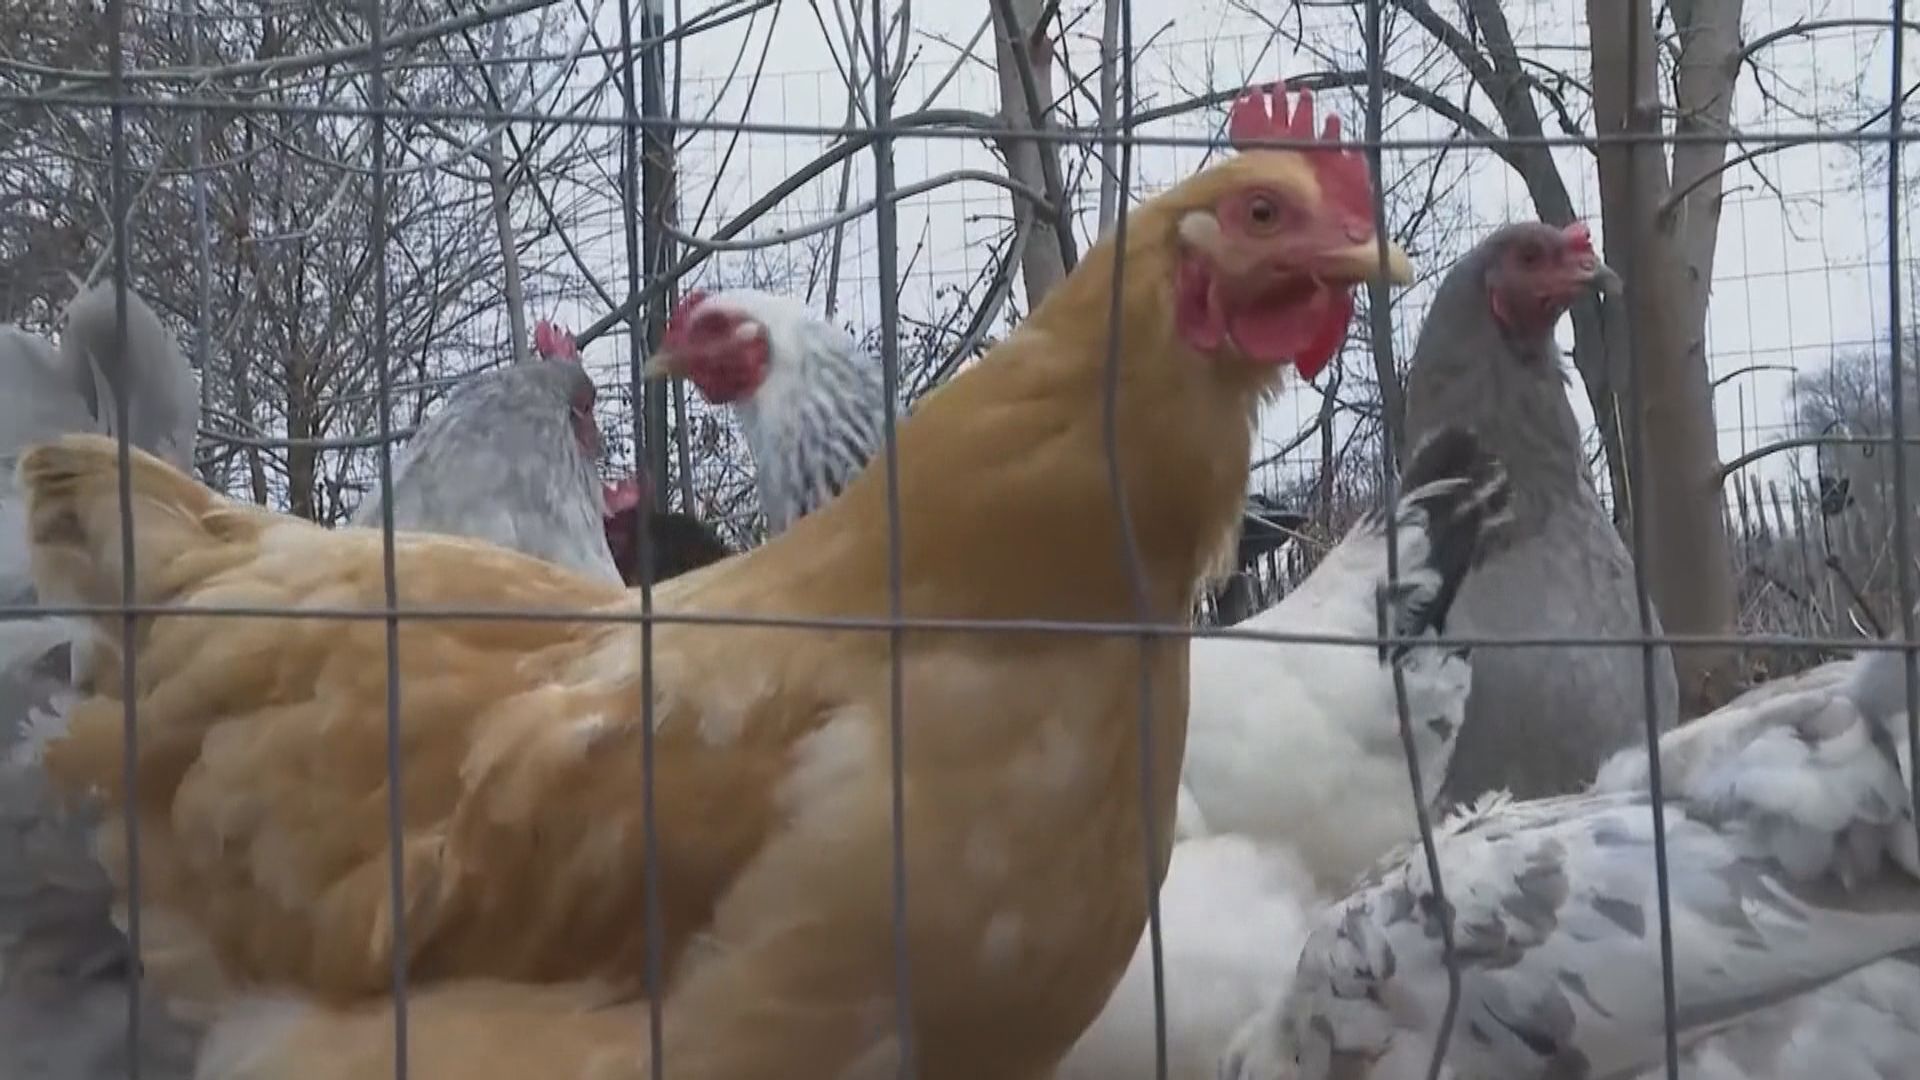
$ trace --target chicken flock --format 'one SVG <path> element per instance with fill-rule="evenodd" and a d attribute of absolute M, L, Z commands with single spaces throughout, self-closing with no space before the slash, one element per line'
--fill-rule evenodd
<path fill-rule="evenodd" d="M 70 304 L 59 344 L 0 330 L 10 395 L 1 402 L 0 581 L 11 603 L 49 609 L 0 633 L 0 1078 L 312 1080 L 412 1078 L 879 1077 L 1174 1080 L 1621 1078 L 1665 1073 L 1657 838 L 1666 844 L 1679 1045 L 1687 1077 L 1920 1076 L 1920 889 L 1901 651 L 1879 647 L 1767 685 L 1683 725 L 1667 654 L 1654 665 L 1663 833 L 1644 740 L 1642 651 L 1461 644 L 1456 638 L 1636 635 L 1631 563 L 1587 479 L 1552 330 L 1581 290 L 1621 288 L 1581 224 L 1513 223 L 1446 272 L 1410 363 L 1407 454 L 1394 501 L 1358 521 L 1299 587 L 1225 637 L 1139 632 L 1141 622 L 1178 631 L 1241 543 L 1257 406 L 1335 360 L 1363 281 L 1409 282 L 1407 256 L 1378 233 L 1367 165 L 1301 92 L 1272 87 L 1233 103 L 1230 155 L 1131 211 L 1124 253 L 1105 237 L 1013 332 L 899 420 L 896 493 L 878 464 L 886 399 L 878 364 L 794 299 L 749 290 L 687 294 L 645 374 L 684 378 L 742 425 L 769 538 L 737 555 L 693 517 L 642 513 L 647 477 L 601 481 L 593 387 L 566 332 L 542 323 L 531 359 L 470 380 L 412 438 L 347 527 L 332 530 L 220 496 L 191 477 L 199 403 L 189 365 L 140 298 L 95 285 Z M 434 616 L 387 622 L 382 524 L 391 519 L 397 604 Z M 132 599 L 194 614 L 93 613 Z"/>

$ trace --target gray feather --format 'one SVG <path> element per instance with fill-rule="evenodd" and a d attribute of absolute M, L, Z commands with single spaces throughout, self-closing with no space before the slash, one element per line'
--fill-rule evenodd
<path fill-rule="evenodd" d="M 622 581 L 605 536 L 603 495 L 597 473 L 574 433 L 569 409 L 590 378 L 577 364 L 535 359 L 473 377 L 461 386 L 414 435 L 393 467 L 395 527 L 402 530 L 442 533 L 486 541 L 564 566 L 581 574 L 618 585 Z M 378 529 L 382 522 L 382 493 L 375 491 L 357 507 L 350 524 Z"/>
<path fill-rule="evenodd" d="M 200 410 L 198 386 L 188 362 L 151 308 L 133 292 L 126 295 L 125 350 L 116 347 L 121 341 L 117 328 L 114 282 L 104 280 L 75 298 L 66 310 L 60 350 L 70 371 L 90 370 L 94 384 L 92 399 L 103 431 L 115 434 L 115 392 L 124 394 L 128 403 L 128 440 L 182 470 L 191 471 Z"/>
<path fill-rule="evenodd" d="M 1485 278 L 1500 249 L 1522 225 L 1497 232 L 1458 263 L 1442 282 L 1416 345 L 1407 388 L 1407 437 L 1414 442 L 1444 425 L 1470 426 L 1507 467 L 1512 485 L 1513 524 L 1460 591 L 1450 629 L 1459 635 L 1498 637 L 1588 636 L 1638 639 L 1641 634 L 1630 555 L 1598 502 L 1581 450 L 1558 347 L 1551 338 L 1519 341 L 1507 335 L 1489 312 Z M 1644 743 L 1643 658 L 1638 644 L 1615 647 L 1478 647 L 1466 719 L 1443 795 L 1455 804 L 1498 789 L 1523 797 L 1571 792 L 1590 782 L 1604 758 L 1625 746 Z M 1671 729 L 1678 716 L 1678 689 L 1670 653 L 1662 646 L 1654 657 L 1654 700 L 1660 730 Z M 1651 633 L 1661 633 L 1656 613 Z"/>
<path fill-rule="evenodd" d="M 111 885 L 90 852 L 85 809 L 59 806 L 37 765 L 37 746 L 62 729 L 74 634 L 62 620 L 47 620 L 7 622 L 0 630 L 0 1044 L 7 1080 L 88 1080 L 128 1075 L 127 1011 L 133 963 L 125 938 L 111 920 Z M 115 388 L 127 394 L 129 440 L 181 468 L 191 468 L 198 413 L 197 391 L 191 368 L 154 313 L 137 295 L 128 294 L 125 350 L 117 347 L 114 288 L 109 280 L 80 295 L 67 309 L 60 348 L 11 327 L 0 331 L 0 366 L 8 388 L 0 406 L 0 514 L 0 602 L 31 603 L 22 503 L 13 487 L 12 460 L 26 447 L 69 432 L 116 433 Z M 136 1051 L 143 1077 L 165 1080 L 191 1075 L 195 1035 L 144 987 L 142 1037 Z"/>

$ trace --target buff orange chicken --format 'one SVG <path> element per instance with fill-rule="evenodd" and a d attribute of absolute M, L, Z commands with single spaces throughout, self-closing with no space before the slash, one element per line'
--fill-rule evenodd
<path fill-rule="evenodd" d="M 900 634 L 908 1024 L 896 1024 L 889 633 L 866 626 L 793 626 L 804 618 L 883 619 L 889 615 L 889 491 L 882 462 L 767 544 L 659 587 L 661 612 L 761 619 L 758 624 L 670 620 L 652 631 L 657 859 L 645 858 L 640 598 L 550 565 L 478 542 L 407 533 L 395 539 L 400 606 L 463 608 L 464 615 L 399 623 L 402 911 L 390 903 L 386 630 L 383 620 L 164 614 L 137 622 L 138 798 L 147 970 L 213 1018 L 201 1075 L 296 1080 L 391 1075 L 393 925 L 404 924 L 413 1077 L 648 1077 L 656 1051 L 673 1080 L 892 1076 L 907 1045 L 927 1080 L 1040 1080 L 1093 1019 L 1127 965 L 1147 918 L 1146 821 L 1154 823 L 1153 881 L 1166 870 L 1187 716 L 1187 643 L 1175 635 L 1143 639 L 1118 624 L 1187 624 L 1200 585 L 1231 551 L 1247 485 L 1254 413 L 1292 365 L 1311 375 L 1338 351 L 1362 279 L 1408 280 L 1406 256 L 1377 238 L 1366 166 L 1330 121 L 1317 143 L 1284 150 L 1245 143 L 1317 136 L 1309 98 L 1276 89 L 1245 94 L 1231 113 L 1236 153 L 1131 211 L 1118 298 L 1113 238 L 1103 239 L 1010 337 L 918 405 L 898 429 L 901 608 L 909 619 L 1080 621 L 1110 630 L 911 628 Z M 137 600 L 148 605 L 378 610 L 383 603 L 382 539 L 375 530 L 327 530 L 227 500 L 136 450 L 131 472 Z M 118 604 L 122 577 L 116 448 L 102 438 L 69 437 L 23 458 L 36 582 L 55 601 Z M 46 766 L 65 790 L 103 803 L 102 855 L 124 880 L 121 618 L 96 624 L 101 658 Z M 1104 405 L 1110 304 L 1121 304 L 1116 391 L 1118 473 L 1135 540 L 1130 562 L 1107 462 Z M 1142 807 L 1140 665 L 1147 665 L 1152 784 Z M 648 1042 L 647 950 L 659 956 L 660 1044 Z M 542 622 L 479 617 L 478 607 L 561 613 Z M 662 918 L 648 937 L 650 886 Z"/>

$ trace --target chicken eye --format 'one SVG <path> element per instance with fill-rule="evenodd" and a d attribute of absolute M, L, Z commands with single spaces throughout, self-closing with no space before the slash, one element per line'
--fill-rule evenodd
<path fill-rule="evenodd" d="M 1248 202 L 1248 218 L 1251 226 L 1257 230 L 1267 230 L 1277 226 L 1280 216 L 1280 208 L 1274 200 L 1264 195 L 1255 195 Z"/>

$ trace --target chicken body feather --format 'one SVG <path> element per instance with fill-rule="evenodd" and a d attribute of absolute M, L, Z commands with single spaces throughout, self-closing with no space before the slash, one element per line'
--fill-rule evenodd
<path fill-rule="evenodd" d="M 1511 314 L 1561 290 L 1608 286 L 1613 274 L 1559 229 L 1534 221 L 1499 229 L 1450 269 L 1442 281 L 1416 344 L 1407 382 L 1407 433 L 1413 441 L 1442 426 L 1471 425 L 1508 467 L 1513 481 L 1515 521 L 1459 596 L 1454 629 L 1465 636 L 1522 639 L 1563 637 L 1619 638 L 1620 646 L 1486 645 L 1477 650 L 1467 722 L 1445 784 L 1446 802 L 1455 805 L 1498 790 L 1522 799 L 1583 790 L 1609 755 L 1628 745 L 1644 745 L 1645 664 L 1632 558 L 1593 491 L 1553 329 L 1572 293 L 1562 292 L 1531 321 L 1517 321 Z M 1669 649 L 1656 648 L 1651 669 L 1656 720 L 1663 731 L 1678 717 L 1678 686 Z M 1554 266 L 1585 279 L 1544 277 Z M 1657 611 L 1647 632 L 1662 633 Z"/>
<path fill-rule="evenodd" d="M 1284 843 L 1296 853 L 1322 889 L 1342 890 L 1384 853 L 1416 831 L 1415 811 L 1400 732 L 1392 665 L 1371 645 L 1205 638 L 1194 640 L 1189 742 L 1182 782 L 1210 832 L 1238 834 Z M 1379 603 L 1384 599 L 1395 635 L 1436 639 L 1487 542 L 1509 520 L 1506 471 L 1463 429 L 1443 429 L 1414 450 L 1402 481 L 1406 488 L 1391 513 L 1375 512 L 1360 520 L 1297 588 L 1242 626 L 1269 633 L 1367 638 L 1380 634 Z M 1467 650 L 1427 642 L 1402 657 L 1423 795 L 1432 804 L 1453 753 L 1473 675 Z M 1397 537 L 1400 579 L 1389 586 L 1388 525 Z"/>
<path fill-rule="evenodd" d="M 596 464 L 577 440 L 570 410 L 575 399 L 593 397 L 592 381 L 577 362 L 530 360 L 472 377 L 417 431 L 393 468 L 395 528 L 442 532 L 479 539 L 557 563 L 590 578 L 617 584 L 621 579 L 603 527 L 605 508 Z M 352 525 L 380 527 L 385 493 L 376 490 L 357 507 Z"/>
<path fill-rule="evenodd" d="M 1903 709 L 1885 700 L 1886 669 L 1901 662 L 1890 653 L 1862 659 L 1842 686 L 1739 701 L 1666 735 L 1661 742 L 1681 1041 L 1690 1043 L 1920 943 L 1920 861 L 1908 788 Z M 1437 841 L 1462 964 L 1462 995 L 1443 1077 L 1633 1076 L 1661 1061 L 1663 1025 L 1659 951 L 1648 768 L 1643 752 L 1624 750 L 1609 761 L 1588 793 L 1517 803 L 1493 795 L 1449 823 Z M 1387 1080 L 1425 1076 L 1445 1010 L 1447 982 L 1433 923 L 1439 916 L 1421 859 L 1410 852 L 1325 916 L 1308 940 L 1289 999 L 1243 1028 L 1222 1066 L 1225 1079 L 1369 1077 Z"/>
<path fill-rule="evenodd" d="M 1384 602 L 1392 632 L 1416 641 L 1393 647 L 1281 644 L 1220 638 L 1194 639 L 1189 745 L 1182 773 L 1179 836 L 1161 898 L 1166 1015 L 1155 1015 L 1150 938 L 1144 935 L 1118 989 L 1063 1064 L 1059 1080 L 1118 1080 L 1155 1077 L 1155 1031 L 1165 1024 L 1169 1080 L 1208 1080 L 1222 1047 L 1245 1021 L 1284 992 L 1307 925 L 1329 889 L 1415 829 L 1413 802 L 1399 730 L 1392 671 L 1402 671 L 1426 798 L 1431 800 L 1462 720 L 1471 676 L 1468 653 L 1441 641 L 1447 611 L 1485 536 L 1506 519 L 1505 473 L 1468 432 L 1449 428 L 1414 449 L 1393 512 L 1368 514 L 1298 588 L 1265 614 L 1259 628 L 1276 632 L 1375 635 Z M 1401 576 L 1396 587 L 1387 575 L 1388 522 L 1398 535 Z"/>
<path fill-rule="evenodd" d="M 234 996 L 291 987 L 310 1011 L 252 1027 L 264 1043 L 222 1042 L 223 1058 L 287 1080 L 316 1032 L 350 1046 L 380 1038 L 395 918 L 406 920 L 410 977 L 441 1002 L 461 1044 L 421 1050 L 449 1074 L 566 1009 L 532 1009 L 477 1025 L 452 1005 L 465 983 L 495 979 L 549 1004 L 590 980 L 638 993 L 647 946 L 664 958 L 665 1070 L 674 1077 L 879 1076 L 896 1068 L 891 870 L 890 635 L 884 631 L 669 622 L 651 630 L 657 859 L 643 858 L 640 627 L 557 617 L 538 622 L 452 617 L 400 622 L 403 911 L 388 909 L 384 628 L 379 620 L 241 619 L 211 614 L 143 618 L 138 641 L 143 892 L 149 927 L 180 954 L 165 977 L 231 1013 Z M 1143 814 L 1157 823 L 1156 880 L 1168 861 L 1186 713 L 1187 652 L 1179 640 L 1116 630 L 1110 635 L 905 629 L 898 661 L 904 688 L 905 934 L 915 972 L 910 1029 L 925 1077 L 1044 1077 L 1095 1014 L 1126 964 L 1146 918 L 1138 837 Z M 907 617 L 1184 623 L 1200 582 L 1230 546 L 1245 489 L 1254 407 L 1279 375 L 1235 352 L 1199 353 L 1173 332 L 1173 263 L 1186 217 L 1253 183 L 1302 190 L 1317 182 L 1304 154 L 1253 152 L 1231 158 L 1137 209 L 1126 258 L 1117 414 L 1119 466 L 1144 578 L 1116 546 L 1085 543 L 1119 525 L 1104 458 L 1107 336 L 1084 315 L 1107 305 L 1116 252 L 1099 244 L 1010 339 L 923 401 L 899 432 L 901 607 Z M 153 604 L 376 609 L 383 589 L 379 536 L 367 530 L 331 532 L 223 500 L 142 454 L 132 471 L 139 598 Z M 762 548 L 673 580 L 655 598 L 670 615 L 883 618 L 889 609 L 885 477 L 869 472 Z M 72 437 L 26 455 L 36 580 L 62 600 L 98 600 L 120 587 L 117 469 L 110 443 Z M 632 614 L 636 599 L 557 568 L 479 543 L 403 534 L 396 547 L 400 603 Z M 122 803 L 119 680 L 101 678 L 47 754 L 47 768 L 66 789 Z M 591 1068 L 645 1076 L 644 1032 L 625 1026 Z M 1154 746 L 1148 805 L 1140 805 L 1140 664 Z M 642 913 L 650 878 L 663 900 L 662 937 L 649 942 Z M 1377 265 L 1371 238 L 1329 266 Z M 121 864 L 111 824 L 102 831 L 110 867 Z"/>

